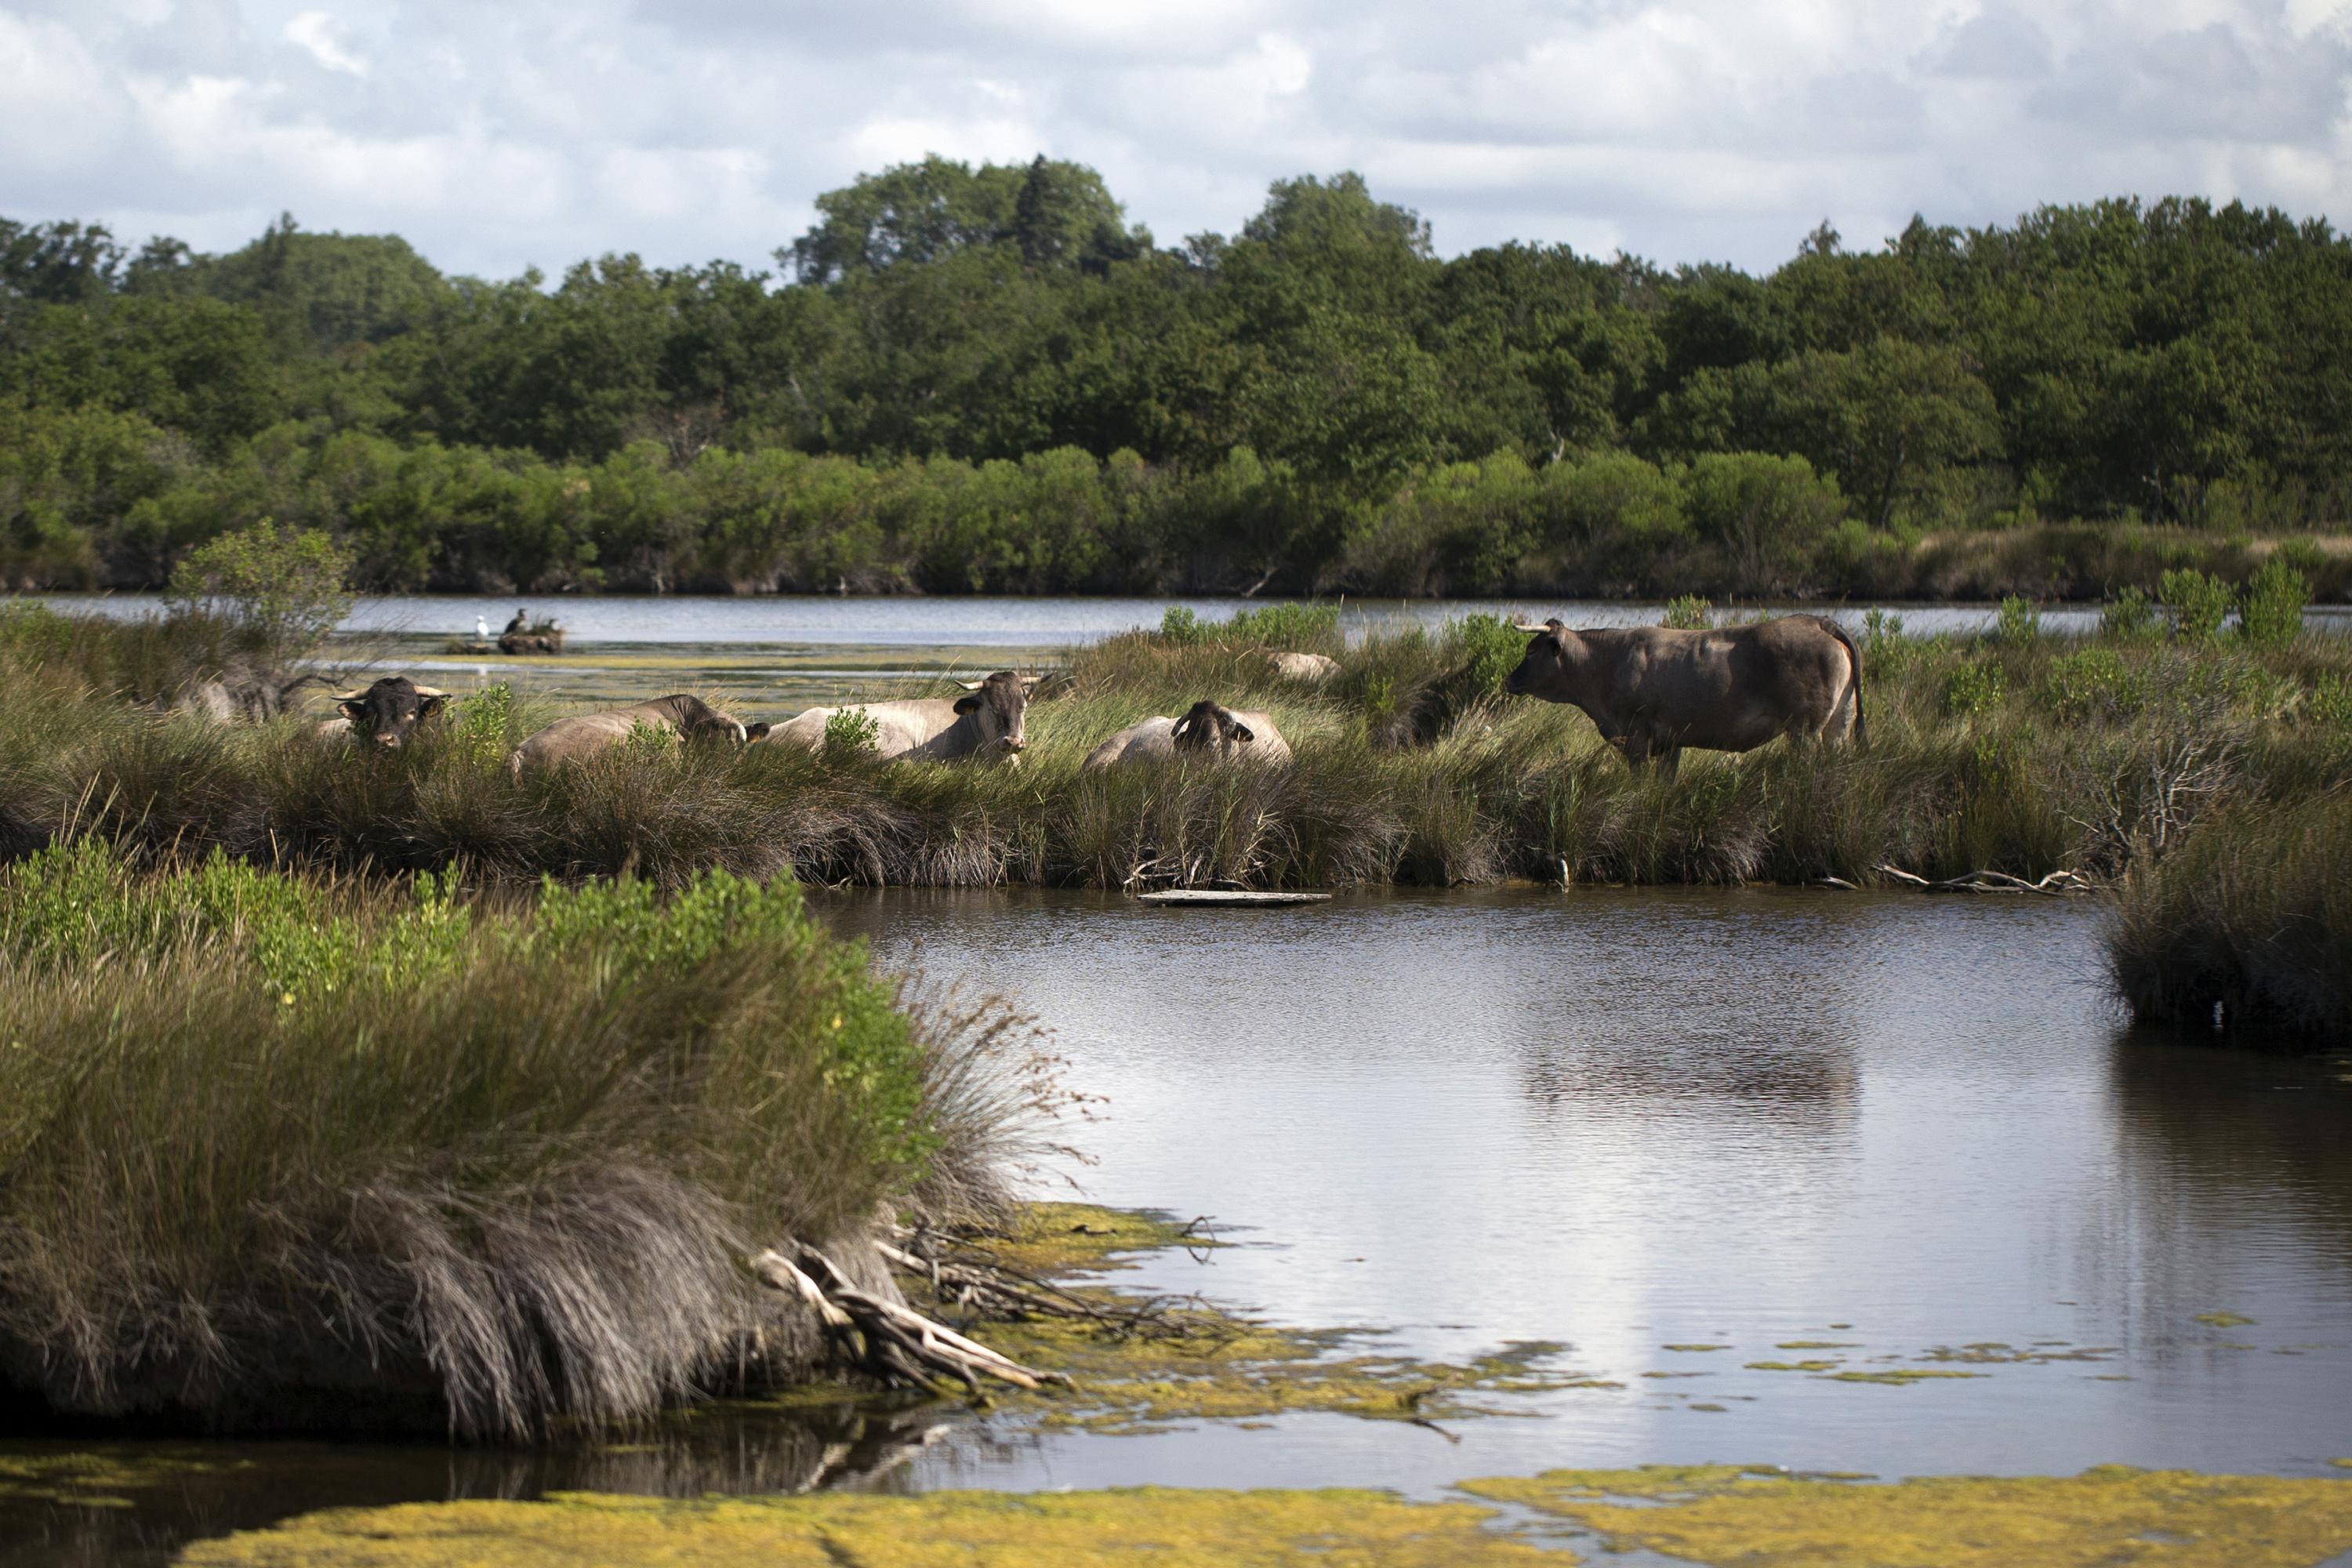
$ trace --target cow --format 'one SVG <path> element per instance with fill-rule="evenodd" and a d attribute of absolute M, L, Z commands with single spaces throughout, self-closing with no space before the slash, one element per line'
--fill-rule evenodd
<path fill-rule="evenodd" d="M 620 709 L 571 717 L 555 721 L 529 736 L 509 757 L 509 767 L 516 776 L 593 756 L 622 742 L 639 726 L 680 736 L 688 742 L 714 741 L 739 746 L 764 738 L 771 731 L 765 722 L 748 725 L 689 694 L 673 694 Z"/>
<path fill-rule="evenodd" d="M 1341 668 L 1337 660 L 1323 655 L 1305 652 L 1265 650 L 1264 656 L 1271 664 L 1276 676 L 1286 680 L 1313 684 L 1318 684 L 1338 674 Z"/>
<path fill-rule="evenodd" d="M 381 678 L 366 688 L 330 696 L 339 710 L 339 716 L 321 722 L 317 732 L 321 741 L 338 744 L 372 743 L 383 748 L 399 748 L 419 724 L 436 716 L 449 700 L 451 694 L 439 689 L 419 686 L 404 676 Z"/>
<path fill-rule="evenodd" d="M 1798 615 L 1743 626 L 1695 630 L 1651 627 L 1572 631 L 1557 619 L 1517 628 L 1534 634 L 1523 659 L 1505 680 L 1506 691 L 1578 706 L 1591 719 L 1601 736 L 1636 767 L 1654 759 L 1671 777 L 1685 746 L 1744 752 L 1785 733 L 1795 742 L 1850 739 L 1864 744 L 1861 654 L 1845 630 L 1823 616 Z"/>
<path fill-rule="evenodd" d="M 881 760 L 953 761 L 971 758 L 1016 763 L 1025 745 L 1025 711 L 1035 680 L 1004 669 L 978 681 L 960 682 L 968 694 L 957 699 L 919 699 L 807 710 L 773 730 L 769 743 L 787 742 L 819 751 L 824 747 L 827 723 L 837 712 L 860 711 L 875 724 L 874 752 Z"/>
<path fill-rule="evenodd" d="M 1291 751 L 1268 714 L 1259 711 L 1234 712 L 1208 699 L 1195 703 L 1181 720 L 1161 717 L 1145 720 L 1108 738 L 1089 753 L 1081 767 L 1090 770 L 1145 760 L 1170 761 L 1181 756 L 1281 763 L 1291 760 Z"/>

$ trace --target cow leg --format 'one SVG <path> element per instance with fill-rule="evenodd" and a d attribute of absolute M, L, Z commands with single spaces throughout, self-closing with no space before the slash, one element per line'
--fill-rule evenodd
<path fill-rule="evenodd" d="M 1677 745 L 1669 744 L 1660 747 L 1654 755 L 1658 770 L 1664 778 L 1670 781 L 1677 777 L 1681 748 Z"/>

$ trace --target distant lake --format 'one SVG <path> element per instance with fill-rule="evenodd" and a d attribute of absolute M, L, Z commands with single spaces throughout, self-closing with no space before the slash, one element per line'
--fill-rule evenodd
<path fill-rule="evenodd" d="M 1140 626 L 1156 626 L 1171 604 L 1188 607 L 1203 621 L 1224 621 L 1239 610 L 1281 601 L 1061 596 L 618 596 L 491 599 L 474 595 L 369 595 L 359 599 L 343 629 L 360 634 L 472 635 L 478 616 L 496 633 L 519 606 L 560 622 L 577 643 L 919 646 L 1039 648 L 1090 641 Z M 1342 601 L 1343 624 L 1352 639 L 1372 630 L 1415 625 L 1434 628 L 1447 619 L 1481 612 L 1539 620 L 1555 615 L 1575 627 L 1654 625 L 1664 615 L 1663 602 L 1368 600 Z M 1989 604 L 1881 605 L 1914 634 L 1974 631 L 1990 624 L 1996 612 Z M 61 611 L 135 616 L 161 609 L 155 594 L 44 596 Z M 2087 632 L 2098 623 L 2096 606 L 2065 606 L 2042 611 L 2045 630 Z M 2330 606 L 2308 612 L 2312 625 L 2340 631 L 2352 627 L 2352 606 Z M 1869 605 L 1790 605 L 1832 616 L 1858 629 Z"/>

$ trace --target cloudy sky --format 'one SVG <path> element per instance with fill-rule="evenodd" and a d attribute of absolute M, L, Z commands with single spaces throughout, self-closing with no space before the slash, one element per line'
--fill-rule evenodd
<path fill-rule="evenodd" d="M 283 208 L 310 228 L 401 232 L 444 268 L 499 277 L 618 249 L 667 264 L 726 258 L 759 265 L 810 224 L 814 194 L 929 151 L 968 160 L 1024 160 L 1037 151 L 1093 164 L 1160 240 L 1240 226 L 1274 177 L 1358 168 L 1381 195 L 1421 209 L 1446 254 L 1517 237 L 1675 261 L 1779 262 L 1825 216 L 1855 246 L 1877 245 L 1917 210 L 1942 223 L 2005 221 L 2039 202 L 2177 191 L 2270 203 L 2352 225 L 2352 0 L 913 0 L 811 5 L 695 0 L 0 0 L 0 216 L 100 218 L 128 237 L 171 232 L 207 249 L 239 245 Z"/>

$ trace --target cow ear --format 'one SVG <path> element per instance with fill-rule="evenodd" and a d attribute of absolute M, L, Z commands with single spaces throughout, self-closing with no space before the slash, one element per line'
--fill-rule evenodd
<path fill-rule="evenodd" d="M 957 700 L 954 705 L 954 711 L 960 714 L 967 714 L 976 711 L 982 705 L 982 699 L 977 695 L 968 695 Z"/>
<path fill-rule="evenodd" d="M 420 721 L 433 717 L 440 711 L 446 702 L 446 698 L 437 693 L 425 698 L 419 704 L 417 717 Z"/>
<path fill-rule="evenodd" d="M 759 721 L 746 726 L 745 738 L 747 743 L 761 740 L 771 733 L 772 726 L 768 721 Z"/>
<path fill-rule="evenodd" d="M 1179 739 L 1185 735 L 1193 721 L 1188 715 L 1176 722 L 1171 731 L 1171 740 Z"/>
<path fill-rule="evenodd" d="M 1253 742 L 1255 738 L 1254 732 L 1244 724 L 1235 721 L 1232 726 L 1231 736 L 1238 743 L 1247 743 Z"/>
<path fill-rule="evenodd" d="M 345 719 L 356 721 L 361 718 L 364 710 L 361 703 L 355 700 L 346 699 L 338 701 L 337 708 Z"/>

